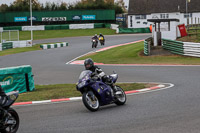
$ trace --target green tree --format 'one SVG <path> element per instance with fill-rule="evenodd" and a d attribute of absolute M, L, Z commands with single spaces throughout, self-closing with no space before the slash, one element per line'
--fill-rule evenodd
<path fill-rule="evenodd" d="M 7 10 L 8 6 L 9 5 L 3 4 L 1 5 L 0 6 L 0 12 L 5 12 Z"/>
<path fill-rule="evenodd" d="M 16 0 L 12 3 L 10 4 L 12 5 L 8 6 L 9 7 L 5 10 L 8 11 L 29 11 L 30 9 L 30 1 L 28 0 Z M 41 4 L 37 1 L 39 0 L 32 0 L 32 6 L 33 10 L 40 10 L 41 6 Z"/>

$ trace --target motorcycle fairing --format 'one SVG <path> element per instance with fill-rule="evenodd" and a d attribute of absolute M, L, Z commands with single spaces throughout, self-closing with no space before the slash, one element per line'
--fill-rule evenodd
<path fill-rule="evenodd" d="M 98 81 L 93 84 L 91 86 L 100 99 L 98 100 L 100 100 L 100 104 L 103 105 L 105 105 L 111 103 L 113 100 L 112 92 L 111 91 L 111 87 L 100 81 Z"/>

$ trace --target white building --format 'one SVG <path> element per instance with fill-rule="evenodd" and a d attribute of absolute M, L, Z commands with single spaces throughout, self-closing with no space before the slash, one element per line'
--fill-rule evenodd
<path fill-rule="evenodd" d="M 189 24 L 200 24 L 200 0 L 190 0 L 190 2 L 187 1 L 189 0 L 130 0 L 129 2 L 128 21 L 128 28 L 140 28 L 149 27 L 151 23 L 152 22 L 147 22 L 147 19 L 178 19 L 180 20 L 180 24 L 184 24 L 187 25 L 187 16 L 189 19 Z M 161 23 L 161 31 L 162 29 L 164 30 L 166 25 L 168 25 L 164 23 Z"/>

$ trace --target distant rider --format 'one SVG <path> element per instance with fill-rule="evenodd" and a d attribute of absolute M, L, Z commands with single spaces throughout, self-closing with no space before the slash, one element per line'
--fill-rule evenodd
<path fill-rule="evenodd" d="M 96 33 L 92 38 L 93 41 L 93 39 L 96 40 L 98 43 L 98 37 Z"/>
<path fill-rule="evenodd" d="M 92 76 L 98 75 L 97 76 L 102 79 L 103 82 L 110 86 L 111 86 L 111 87 L 116 94 L 116 90 L 114 89 L 112 81 L 109 77 L 109 76 L 106 75 L 102 70 L 102 69 L 95 65 L 94 64 L 93 60 L 90 58 L 89 58 L 85 60 L 84 63 L 85 69 L 88 70 L 92 71 Z"/>
<path fill-rule="evenodd" d="M 102 36 L 104 43 L 105 41 L 105 39 L 102 33 L 100 33 L 99 36 L 100 39 Z"/>

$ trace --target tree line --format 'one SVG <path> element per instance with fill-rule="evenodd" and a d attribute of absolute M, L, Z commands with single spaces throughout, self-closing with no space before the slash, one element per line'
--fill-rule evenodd
<path fill-rule="evenodd" d="M 104 9 L 111 9 L 115 10 L 116 14 L 119 14 L 124 12 L 123 1 L 121 2 L 123 3 L 119 2 L 117 3 L 107 2 L 103 0 L 94 0 L 96 1 L 90 0 L 83 0 L 72 4 L 64 2 L 58 3 L 54 3 L 46 2 L 46 4 L 42 4 L 37 1 L 39 0 L 32 0 L 32 7 L 33 11 L 49 11 L 66 10 L 87 10 Z M 30 0 L 15 0 L 14 2 L 9 5 L 4 4 L 0 5 L 0 12 L 4 12 L 23 11 L 30 11 Z"/>

